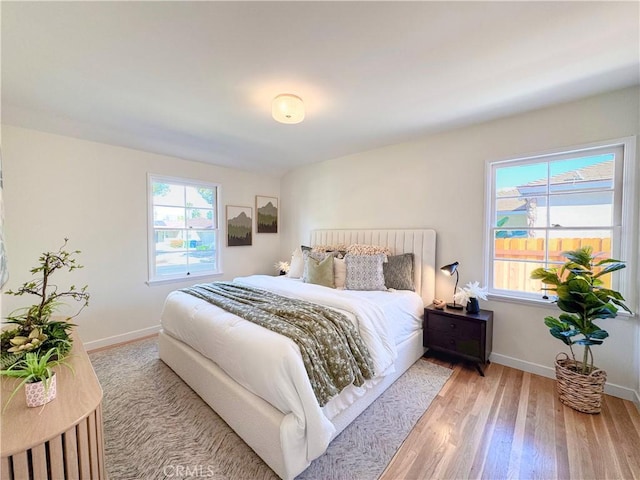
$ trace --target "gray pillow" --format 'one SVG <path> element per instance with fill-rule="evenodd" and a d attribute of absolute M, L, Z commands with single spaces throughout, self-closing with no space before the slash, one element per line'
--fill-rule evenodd
<path fill-rule="evenodd" d="M 392 288 L 398 290 L 408 290 L 415 291 L 414 278 L 414 254 L 412 253 L 403 254 L 394 256 L 389 256 L 387 263 L 383 264 L 384 281 L 387 288 Z"/>
<path fill-rule="evenodd" d="M 349 290 L 388 290 L 385 286 L 383 270 L 383 264 L 387 258 L 385 254 L 367 255 L 356 255 L 348 254 L 345 256 L 346 270 L 346 277 L 345 288 Z"/>
<path fill-rule="evenodd" d="M 303 279 L 304 282 L 326 286 L 326 287 L 335 288 L 333 266 L 334 257 L 329 255 L 322 260 L 318 260 L 309 255 L 305 256 L 305 275 Z"/>

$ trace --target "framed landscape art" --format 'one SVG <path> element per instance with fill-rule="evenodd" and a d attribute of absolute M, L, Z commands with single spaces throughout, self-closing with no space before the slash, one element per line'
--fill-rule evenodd
<path fill-rule="evenodd" d="M 252 245 L 252 225 L 253 221 L 252 216 L 252 207 L 226 205 L 227 237 L 227 246 L 248 246 Z"/>
<path fill-rule="evenodd" d="M 278 197 L 261 196 L 257 195 L 256 198 L 257 226 L 257 233 L 278 233 Z"/>

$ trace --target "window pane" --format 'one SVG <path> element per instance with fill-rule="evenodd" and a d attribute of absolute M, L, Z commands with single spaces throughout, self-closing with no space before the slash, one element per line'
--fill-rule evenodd
<path fill-rule="evenodd" d="M 213 208 L 214 204 L 215 194 L 215 189 L 206 187 L 194 186 L 186 186 L 186 206 L 198 207 Z"/>
<path fill-rule="evenodd" d="M 582 246 L 589 245 L 592 247 L 594 253 L 601 253 L 609 259 L 612 255 L 612 230 L 607 230 L 597 231 L 563 230 L 561 231 L 551 231 L 548 243 L 549 255 L 549 260 L 554 261 L 563 262 L 567 259 L 562 255 L 562 252 L 574 250 Z"/>
<path fill-rule="evenodd" d="M 187 216 L 186 223 L 187 227 L 191 228 L 206 229 L 210 229 L 215 228 L 213 217 L 213 211 L 209 209 L 205 209 L 189 208 L 187 211 Z"/>
<path fill-rule="evenodd" d="M 614 221 L 613 216 L 613 192 L 609 191 L 597 192 L 555 195 L 549 197 L 550 205 L 549 211 L 550 219 L 550 226 L 555 227 L 560 226 L 564 227 L 583 226 L 612 226 Z"/>
<path fill-rule="evenodd" d="M 584 189 L 613 189 L 614 167 L 614 153 L 609 154 L 583 157 L 550 162 L 550 192 L 574 191 Z"/>
<path fill-rule="evenodd" d="M 185 187 L 182 185 L 166 182 L 152 181 L 153 195 L 153 201 L 154 205 L 181 206 L 185 206 Z"/>
<path fill-rule="evenodd" d="M 505 196 L 509 196 L 528 195 L 526 196 L 545 194 L 547 193 L 547 161 L 539 163 L 506 167 L 501 167 L 496 169 L 496 192 L 498 197 Z"/>
<path fill-rule="evenodd" d="M 523 236 L 522 232 L 509 233 L 511 230 L 520 228 L 547 227 L 546 218 L 546 197 L 524 197 L 519 197 L 496 199 L 496 227 L 504 227 L 506 236 Z"/>
<path fill-rule="evenodd" d="M 182 251 L 156 253 L 156 276 L 186 275 L 187 271 L 187 257 L 186 252 Z"/>
<path fill-rule="evenodd" d="M 544 264 L 535 262 L 508 261 L 494 260 L 493 283 L 494 289 L 522 292 L 544 295 L 542 290 L 543 285 L 540 280 L 534 280 L 530 279 L 531 272 L 537 268 L 544 267 Z"/>
<path fill-rule="evenodd" d="M 545 262 L 545 248 L 546 246 L 544 230 L 528 230 L 523 238 L 512 237 L 508 238 L 500 237 L 500 231 L 497 231 L 494 239 L 494 254 L 495 258 L 522 260 L 527 260 Z"/>
<path fill-rule="evenodd" d="M 189 267 L 189 271 L 191 274 L 204 272 L 214 270 L 216 267 L 216 260 L 215 253 L 211 250 L 197 250 L 193 251 L 190 251 L 188 255 Z"/>
<path fill-rule="evenodd" d="M 181 228 L 185 228 L 185 209 L 181 207 L 174 207 L 154 206 L 153 210 L 154 214 L 154 227 Z"/>
<path fill-rule="evenodd" d="M 182 237 L 182 231 L 174 230 L 156 230 L 154 231 L 155 235 L 155 249 L 157 253 L 161 253 L 179 250 L 184 250 L 184 240 Z"/>

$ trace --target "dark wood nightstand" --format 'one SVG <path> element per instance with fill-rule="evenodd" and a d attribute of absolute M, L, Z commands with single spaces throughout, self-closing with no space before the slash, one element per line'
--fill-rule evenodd
<path fill-rule="evenodd" d="M 448 353 L 474 362 L 480 374 L 485 376 L 481 365 L 489 363 L 489 356 L 492 349 L 493 311 L 487 310 L 481 310 L 476 314 L 470 314 L 463 310 L 456 310 L 450 309 L 438 310 L 431 305 L 424 308 L 424 318 L 423 345 L 431 349 Z"/>

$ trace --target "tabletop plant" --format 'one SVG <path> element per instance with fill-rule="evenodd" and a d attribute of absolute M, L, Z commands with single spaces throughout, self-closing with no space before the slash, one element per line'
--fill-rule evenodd
<path fill-rule="evenodd" d="M 21 358 L 10 366 L 5 370 L 0 370 L 0 375 L 8 377 L 16 378 L 21 380 L 7 400 L 4 408 L 6 409 L 9 403 L 19 390 L 27 383 L 33 383 L 42 382 L 44 386 L 45 397 L 50 386 L 52 378 L 54 374 L 52 368 L 59 365 L 64 365 L 73 372 L 72 366 L 63 360 L 63 356 L 57 348 L 52 348 L 46 351 L 34 351 L 28 352 Z"/>
<path fill-rule="evenodd" d="M 605 287 L 601 277 L 626 267 L 624 262 L 610 258 L 599 260 L 593 255 L 591 246 L 584 246 L 579 249 L 562 253 L 568 260 L 559 268 L 538 268 L 531 273 L 531 278 L 541 280 L 544 284 L 549 286 L 548 290 L 557 292 L 557 306 L 564 312 L 557 317 L 547 316 L 544 320 L 545 324 L 550 330 L 551 335 L 569 346 L 574 363 L 582 374 L 586 375 L 594 370 L 594 361 L 591 346 L 602 344 L 609 334 L 595 323 L 596 320 L 616 317 L 619 307 L 630 313 L 629 308 L 623 303 L 624 299 L 619 292 Z M 576 344 L 584 347 L 582 362 L 577 362 L 573 348 Z"/>
<path fill-rule="evenodd" d="M 54 348 L 56 355 L 63 357 L 70 351 L 72 344 L 70 330 L 74 325 L 69 321 L 79 314 L 88 304 L 90 296 L 86 285 L 80 288 L 72 285 L 67 289 L 61 289 L 51 281 L 54 273 L 59 270 L 66 270 L 70 272 L 84 267 L 77 263 L 76 256 L 80 250 L 70 251 L 65 250 L 69 239 L 65 238 L 63 245 L 57 251 L 45 252 L 39 257 L 39 264 L 30 270 L 32 275 L 39 275 L 37 279 L 26 282 L 16 290 L 7 290 L 7 294 L 16 296 L 33 295 L 39 299 L 33 305 L 15 310 L 6 319 L 6 323 L 15 325 L 17 327 L 3 331 L 0 335 L 0 369 L 6 369 L 18 361 L 28 352 L 47 352 Z M 64 304 L 64 299 L 72 299 L 82 304 L 74 315 L 63 317 L 53 317 L 54 313 Z"/>

